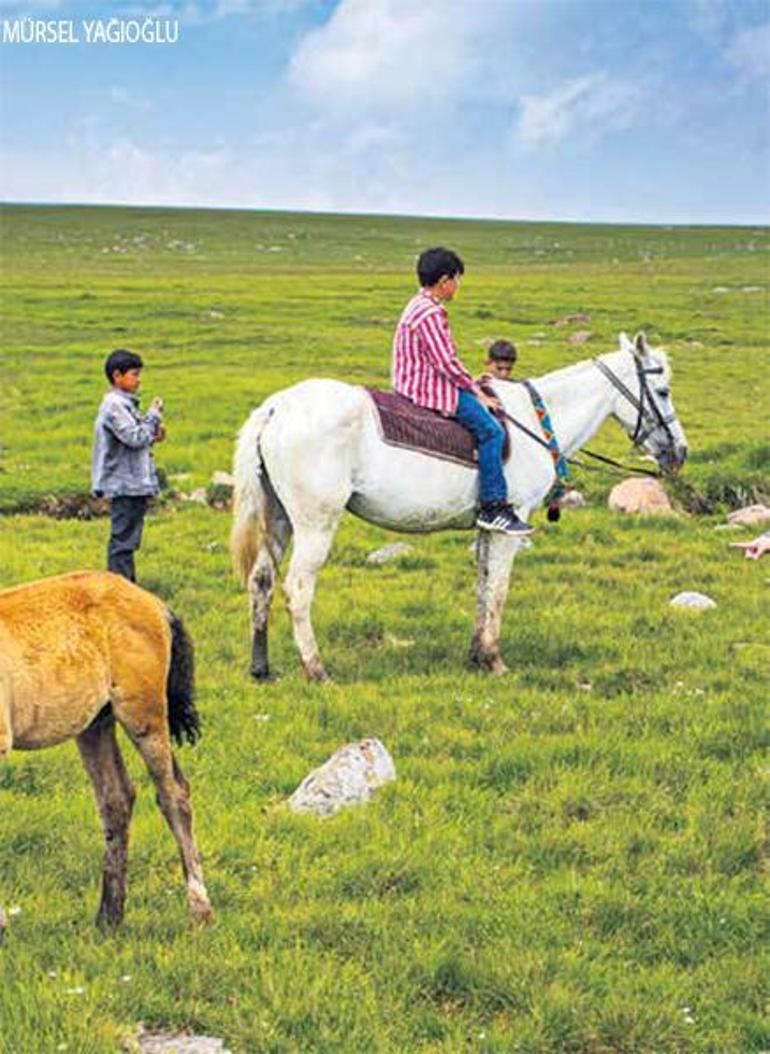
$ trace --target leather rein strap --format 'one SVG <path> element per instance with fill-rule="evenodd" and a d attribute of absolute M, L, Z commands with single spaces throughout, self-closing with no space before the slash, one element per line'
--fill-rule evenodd
<path fill-rule="evenodd" d="M 612 384 L 637 410 L 638 416 L 631 442 L 638 446 L 658 427 L 663 428 L 669 441 L 673 445 L 674 439 L 669 426 L 675 420 L 673 416 L 666 418 L 661 412 L 650 390 L 646 375 L 663 373 L 663 367 L 644 368 L 634 356 L 636 369 L 640 384 L 640 394 L 639 399 L 598 357 L 592 361 Z M 567 475 L 558 473 L 557 460 L 590 471 L 605 471 L 601 468 L 589 465 L 575 458 L 565 458 L 560 452 L 549 419 L 548 426 L 552 440 L 544 439 L 505 411 L 503 416 L 518 429 L 548 451 L 554 461 L 557 474 L 557 483 Z M 628 466 L 583 447 L 583 454 L 623 472 L 660 478 L 660 471 Z M 526 380 L 522 382 L 527 388 L 539 419 L 538 402 L 545 409 L 542 398 L 531 383 Z M 645 406 L 645 399 L 649 404 L 651 410 Z M 646 422 L 647 428 L 643 432 L 642 427 Z"/>

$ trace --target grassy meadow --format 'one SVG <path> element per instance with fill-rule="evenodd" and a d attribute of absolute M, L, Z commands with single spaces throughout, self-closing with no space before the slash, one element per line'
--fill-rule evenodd
<path fill-rule="evenodd" d="M 148 520 L 138 576 L 182 615 L 196 642 L 203 740 L 178 755 L 192 786 L 199 844 L 217 921 L 205 931 L 189 927 L 176 851 L 136 755 L 124 747 L 137 787 L 126 923 L 115 938 L 94 930 L 103 843 L 90 789 L 73 743 L 38 754 L 15 753 L 0 769 L 0 905 L 14 910 L 0 955 L 0 1051 L 4 1054 L 109 1054 L 129 1048 L 138 1026 L 218 1035 L 234 1053 L 271 1052 L 756 1052 L 770 1050 L 769 734 L 767 606 L 770 564 L 746 562 L 726 544 L 746 534 L 715 530 L 732 504 L 769 494 L 767 229 L 645 228 L 166 210 L 5 207 L 2 216 L 2 334 L 0 388 L 0 587 L 76 568 L 103 566 L 108 523 L 35 515 L 46 497 L 87 494 L 92 421 L 103 389 L 102 360 L 111 348 L 128 345 L 146 358 L 145 397 L 165 396 L 169 434 L 156 459 L 175 485 L 189 491 L 229 464 L 234 434 L 249 410 L 274 389 L 311 375 L 387 384 L 392 327 L 413 286 L 413 257 L 426 244 L 449 243 L 469 267 L 451 318 L 465 359 L 480 366 L 486 339 L 508 336 L 519 344 L 520 375 L 535 375 L 615 346 L 618 331 L 642 329 L 672 355 L 674 399 L 691 446 L 676 518 L 646 521 L 610 514 L 603 503 L 612 478 L 577 477 L 592 504 L 542 528 L 515 565 L 502 642 L 512 672 L 502 680 L 472 675 L 463 666 L 474 615 L 472 536 L 458 532 L 409 539 L 415 551 L 384 567 L 366 565 L 367 552 L 397 537 L 347 517 L 319 582 L 314 623 L 334 683 L 308 686 L 300 676 L 287 615 L 275 604 L 271 645 L 279 682 L 259 687 L 248 681 L 248 609 L 228 567 L 228 514 L 167 499 Z M 344 742 L 377 735 L 393 754 L 399 778 L 367 806 L 325 821 L 289 815 L 281 804 L 308 771 Z M 686 588 L 707 592 L 719 606 L 698 615 L 669 608 L 670 596 Z M 627 458 L 629 442 L 609 423 L 592 447 Z M 591 315 L 586 324 L 554 327 L 551 322 L 575 311 Z M 582 346 L 567 339 L 582 327 L 594 335 Z"/>

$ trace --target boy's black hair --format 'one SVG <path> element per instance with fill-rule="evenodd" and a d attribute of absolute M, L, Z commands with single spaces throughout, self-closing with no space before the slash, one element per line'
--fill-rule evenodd
<path fill-rule="evenodd" d="M 143 368 L 143 361 L 139 355 L 127 349 L 117 349 L 110 353 L 106 360 L 104 365 L 105 373 L 109 382 L 113 384 L 113 375 L 116 371 L 124 373 L 131 369 L 139 368 Z"/>
<path fill-rule="evenodd" d="M 512 342 L 504 340 L 497 340 L 491 344 L 488 350 L 488 359 L 491 361 L 516 363 L 517 359 L 517 350 Z"/>
<path fill-rule="evenodd" d="M 417 267 L 417 273 L 421 286 L 428 287 L 435 285 L 444 275 L 453 278 L 457 275 L 463 275 L 465 269 L 462 259 L 454 251 L 441 247 L 434 247 L 423 251 L 418 258 Z"/>

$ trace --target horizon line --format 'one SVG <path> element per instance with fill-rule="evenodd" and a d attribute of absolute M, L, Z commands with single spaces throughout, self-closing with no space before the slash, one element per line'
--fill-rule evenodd
<path fill-rule="evenodd" d="M 288 215 L 297 215 L 384 219 L 406 219 L 451 222 L 471 222 L 495 224 L 553 224 L 579 226 L 682 228 L 770 228 L 770 219 L 754 221 L 620 220 L 580 220 L 559 218 L 535 219 L 473 215 L 466 214 L 450 216 L 437 213 L 368 212 L 353 209 L 345 210 L 224 205 L 153 204 L 67 201 L 32 201 L 1 199 L 0 207 L 121 209 L 130 210 L 237 212 Z"/>

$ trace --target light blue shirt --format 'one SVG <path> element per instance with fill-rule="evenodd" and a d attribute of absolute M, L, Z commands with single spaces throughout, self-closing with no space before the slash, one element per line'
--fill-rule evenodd
<path fill-rule="evenodd" d="M 158 479 L 151 448 L 158 436 L 162 420 L 160 414 L 152 410 L 143 416 L 140 411 L 138 396 L 113 388 L 104 396 L 95 421 L 92 463 L 92 493 L 98 496 L 152 496 L 159 493 Z"/>

